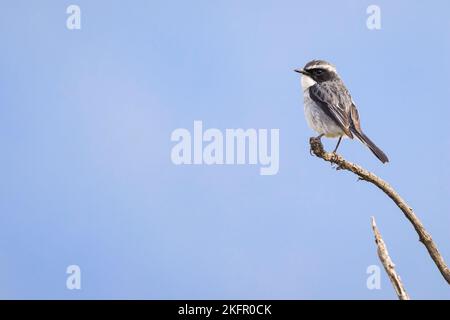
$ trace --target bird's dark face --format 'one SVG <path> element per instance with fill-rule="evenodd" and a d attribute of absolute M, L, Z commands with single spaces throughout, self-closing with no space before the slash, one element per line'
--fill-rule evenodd
<path fill-rule="evenodd" d="M 310 77 L 315 81 L 318 83 L 333 80 L 338 76 L 335 72 L 325 69 L 321 68 L 314 68 L 312 69 L 308 69 L 301 73 Z"/>
<path fill-rule="evenodd" d="M 304 69 L 296 69 L 295 71 L 302 74 L 307 77 L 311 78 L 313 80 L 318 83 L 334 80 L 339 78 L 339 77 L 334 66 L 327 62 L 322 60 L 313 60 L 305 65 Z"/>

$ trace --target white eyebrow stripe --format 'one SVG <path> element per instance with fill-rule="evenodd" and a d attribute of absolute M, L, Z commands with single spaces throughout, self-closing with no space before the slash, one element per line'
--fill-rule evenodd
<path fill-rule="evenodd" d="M 316 69 L 314 68 L 319 68 L 327 70 L 331 72 L 336 72 L 336 68 L 330 65 L 318 64 L 314 64 L 316 65 L 308 66 L 309 67 L 305 70 Z"/>

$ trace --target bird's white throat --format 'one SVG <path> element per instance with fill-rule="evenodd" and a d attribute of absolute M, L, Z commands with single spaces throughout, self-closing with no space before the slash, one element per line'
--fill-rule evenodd
<path fill-rule="evenodd" d="M 316 84 L 316 81 L 314 80 L 310 77 L 306 75 L 302 75 L 301 78 L 301 82 L 303 90 L 304 91 L 311 87 L 312 86 Z"/>

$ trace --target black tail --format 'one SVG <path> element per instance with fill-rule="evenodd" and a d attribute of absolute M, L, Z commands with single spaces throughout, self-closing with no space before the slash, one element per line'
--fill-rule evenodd
<path fill-rule="evenodd" d="M 363 132 L 359 132 L 355 130 L 351 132 L 371 150 L 376 157 L 383 163 L 389 162 L 388 158 L 383 151 L 376 146 Z"/>

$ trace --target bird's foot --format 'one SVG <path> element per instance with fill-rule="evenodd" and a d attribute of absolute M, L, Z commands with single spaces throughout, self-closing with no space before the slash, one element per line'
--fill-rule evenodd
<path fill-rule="evenodd" d="M 331 163 L 331 167 L 337 171 L 344 169 L 342 166 L 342 165 L 332 162 Z"/>

